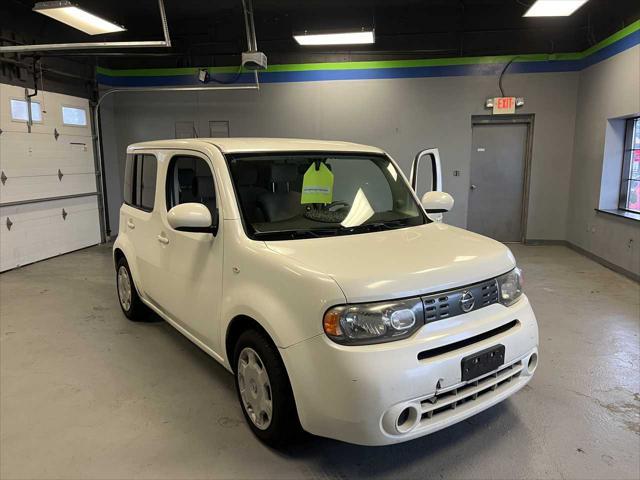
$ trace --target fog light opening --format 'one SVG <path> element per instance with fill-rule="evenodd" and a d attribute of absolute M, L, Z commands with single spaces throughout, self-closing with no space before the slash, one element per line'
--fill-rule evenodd
<path fill-rule="evenodd" d="M 396 428 L 399 433 L 406 433 L 413 429 L 417 423 L 419 419 L 418 414 L 418 410 L 414 407 L 410 406 L 402 410 L 399 415 L 396 422 Z"/>
<path fill-rule="evenodd" d="M 538 361 L 538 357 L 536 353 L 533 353 L 529 358 L 527 368 L 529 374 L 532 374 L 535 370 L 537 366 Z"/>

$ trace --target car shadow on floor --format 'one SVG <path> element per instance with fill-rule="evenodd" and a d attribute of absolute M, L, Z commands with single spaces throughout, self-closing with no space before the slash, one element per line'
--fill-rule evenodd
<path fill-rule="evenodd" d="M 513 441 L 508 432 L 522 428 L 520 418 L 507 400 L 462 422 L 430 435 L 396 445 L 376 447 L 359 446 L 304 433 L 288 447 L 270 450 L 275 455 L 298 464 L 303 463 L 313 476 L 320 474 L 333 478 L 356 476 L 396 476 L 401 471 L 410 473 L 413 465 L 419 470 L 419 475 L 434 474 L 455 475 L 456 463 L 473 463 L 475 456 L 481 457 L 500 447 L 500 443 Z M 233 378 L 228 371 L 157 315 L 150 313 L 149 322 L 162 330 L 180 350 L 191 352 L 199 367 L 204 368 L 222 388 L 229 389 L 229 393 L 235 397 Z M 201 439 L 205 442 L 209 431 L 205 426 Z M 425 473 L 425 461 L 431 471 Z M 247 434 L 251 435 L 249 427 L 245 426 Z M 237 412 L 241 419 L 240 405 Z"/>

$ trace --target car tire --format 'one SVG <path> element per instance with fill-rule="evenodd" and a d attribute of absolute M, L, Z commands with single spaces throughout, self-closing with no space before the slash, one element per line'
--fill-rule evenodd
<path fill-rule="evenodd" d="M 126 258 L 122 257 L 117 263 L 116 274 L 116 280 L 117 292 L 120 305 L 123 312 L 128 319 L 134 321 L 142 321 L 146 320 L 146 309 L 137 292 Z"/>
<path fill-rule="evenodd" d="M 266 444 L 273 447 L 283 447 L 299 437 L 302 431 L 289 378 L 284 365 L 275 345 L 265 333 L 255 330 L 247 330 L 240 335 L 234 350 L 234 374 L 237 394 L 245 419 L 255 435 Z"/>

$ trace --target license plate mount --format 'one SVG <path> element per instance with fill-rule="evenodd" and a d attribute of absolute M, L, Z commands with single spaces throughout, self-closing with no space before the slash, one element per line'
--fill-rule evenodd
<path fill-rule="evenodd" d="M 476 378 L 497 369 L 504 364 L 505 354 L 505 345 L 499 345 L 493 346 L 469 356 L 463 358 L 461 362 L 462 381 L 468 381 Z"/>

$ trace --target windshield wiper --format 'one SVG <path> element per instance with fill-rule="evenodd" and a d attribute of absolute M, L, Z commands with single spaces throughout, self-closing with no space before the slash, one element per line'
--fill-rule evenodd
<path fill-rule="evenodd" d="M 337 236 L 396 229 L 407 225 L 409 219 L 396 219 L 398 220 L 383 221 L 368 223 L 361 225 L 346 227 L 342 226 L 310 229 L 299 229 L 264 231 L 255 231 L 254 235 L 256 239 L 269 240 L 280 240 L 310 238 L 318 238 L 332 236 Z"/>
<path fill-rule="evenodd" d="M 257 231 L 253 234 L 256 238 L 265 240 L 274 239 L 289 239 L 312 238 L 317 238 L 334 235 L 338 233 L 339 229 L 290 229 L 292 230 Z"/>

